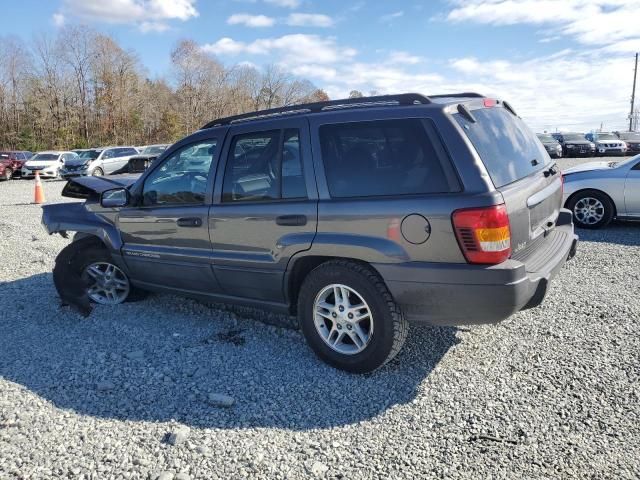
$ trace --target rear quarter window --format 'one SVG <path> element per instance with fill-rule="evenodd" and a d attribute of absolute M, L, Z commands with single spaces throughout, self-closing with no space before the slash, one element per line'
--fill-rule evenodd
<path fill-rule="evenodd" d="M 385 196 L 438 193 L 446 193 L 457 190 L 450 165 L 442 157 L 442 149 L 434 145 L 436 135 L 433 131 L 428 134 L 425 126 L 429 124 L 419 119 L 400 119 L 329 124 L 321 126 L 319 130 L 323 162 L 330 195 L 337 198 L 352 197 Z"/>
<path fill-rule="evenodd" d="M 543 169 L 551 160 L 544 147 L 535 135 L 522 120 L 502 107 L 491 107 L 471 111 L 477 122 L 471 122 L 458 113 L 453 115 L 457 122 L 464 130 L 484 164 L 496 188 L 501 187 L 514 182 Z"/>

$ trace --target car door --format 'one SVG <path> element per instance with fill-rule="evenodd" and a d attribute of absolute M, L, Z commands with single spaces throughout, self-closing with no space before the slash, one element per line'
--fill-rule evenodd
<path fill-rule="evenodd" d="M 121 210 L 117 220 L 123 242 L 122 253 L 133 280 L 147 284 L 187 292 L 216 293 L 219 289 L 211 267 L 211 247 L 207 220 L 213 184 L 212 174 L 217 160 L 217 137 L 205 137 L 199 140 L 179 147 L 148 173 L 134 189 L 135 205 Z M 206 162 L 200 156 L 197 163 L 193 163 L 193 153 L 203 147 L 210 153 Z"/>
<path fill-rule="evenodd" d="M 100 157 L 100 161 L 96 168 L 101 168 L 105 174 L 109 174 L 116 170 L 114 167 L 114 160 L 116 153 L 116 149 L 108 149 L 103 151 Z"/>
<path fill-rule="evenodd" d="M 627 216 L 635 216 L 640 217 L 640 159 L 630 169 L 627 174 L 625 181 L 624 193 L 626 212 Z"/>
<path fill-rule="evenodd" d="M 308 122 L 304 119 L 284 119 L 279 121 L 261 122 L 264 128 L 251 124 L 230 128 L 221 158 L 214 195 L 214 202 L 209 213 L 209 226 L 214 258 L 214 270 L 223 292 L 227 295 L 282 304 L 285 300 L 284 296 L 283 279 L 289 259 L 296 253 L 309 249 L 315 236 L 317 224 L 317 192 L 311 159 Z"/>

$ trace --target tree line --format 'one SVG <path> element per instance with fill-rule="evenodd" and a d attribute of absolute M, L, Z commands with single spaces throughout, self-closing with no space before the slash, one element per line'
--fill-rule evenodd
<path fill-rule="evenodd" d="M 167 77 L 150 78 L 135 51 L 124 49 L 114 38 L 85 26 L 69 26 L 59 30 L 56 35 L 38 35 L 29 44 L 16 37 L 0 37 L 0 148 L 36 151 L 55 148 L 79 148 L 106 145 L 137 145 L 172 142 L 198 129 L 213 119 L 256 110 L 307 102 L 328 100 L 327 94 L 307 80 L 296 78 L 277 66 L 271 65 L 261 70 L 245 65 L 226 66 L 190 40 L 179 41 L 171 53 L 171 69 Z"/>

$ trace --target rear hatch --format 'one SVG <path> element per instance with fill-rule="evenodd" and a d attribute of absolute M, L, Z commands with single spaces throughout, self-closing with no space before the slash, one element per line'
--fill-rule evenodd
<path fill-rule="evenodd" d="M 469 108 L 470 115 L 454 114 L 456 121 L 460 124 L 482 160 L 495 187 L 502 194 L 509 218 L 511 237 L 512 258 L 523 258 L 528 255 L 530 249 L 537 248 L 554 229 L 562 201 L 562 182 L 559 170 L 538 138 L 510 108 L 504 108 L 500 102 L 486 101 L 478 108 Z"/>

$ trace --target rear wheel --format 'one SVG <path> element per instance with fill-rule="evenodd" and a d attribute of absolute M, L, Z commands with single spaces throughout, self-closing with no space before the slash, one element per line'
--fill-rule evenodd
<path fill-rule="evenodd" d="M 585 190 L 574 195 L 569 202 L 568 207 L 572 212 L 574 221 L 578 227 L 590 229 L 595 229 L 603 227 L 610 223 L 614 215 L 614 206 L 610 198 L 601 192 L 594 190 Z"/>
<path fill-rule="evenodd" d="M 101 168 L 97 167 L 92 170 L 90 175 L 93 176 L 103 176 L 104 174 L 104 173 Z"/>
<path fill-rule="evenodd" d="M 358 263 L 342 260 L 337 260 L 324 263 L 308 274 L 301 288 L 298 303 L 298 312 L 301 328 L 309 345 L 320 358 L 334 367 L 354 373 L 363 373 L 370 372 L 382 366 L 393 358 L 400 350 L 406 339 L 408 331 L 408 324 L 381 278 L 369 268 Z"/>

